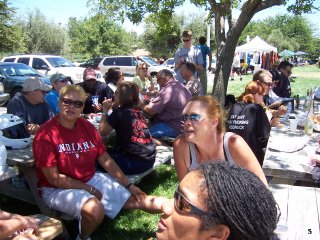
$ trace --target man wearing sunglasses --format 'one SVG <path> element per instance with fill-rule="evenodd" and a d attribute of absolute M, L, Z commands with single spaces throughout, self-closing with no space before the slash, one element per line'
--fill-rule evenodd
<path fill-rule="evenodd" d="M 279 84 L 273 88 L 274 93 L 280 97 L 285 98 L 290 98 L 291 94 L 291 89 L 290 80 L 289 78 L 292 72 L 293 64 L 292 64 L 287 61 L 283 61 L 279 64 L 278 69 L 281 74 L 279 75 L 281 76 Z"/>
<path fill-rule="evenodd" d="M 9 102 L 7 106 L 7 113 L 13 114 L 19 117 L 25 124 L 30 134 L 33 135 L 39 130 L 40 126 L 53 117 L 53 113 L 44 98 L 46 92 L 52 88 L 50 86 L 45 84 L 40 78 L 32 77 L 24 80 L 23 86 L 22 93 L 17 93 Z"/>
<path fill-rule="evenodd" d="M 183 43 L 183 47 L 177 50 L 174 57 L 175 66 L 175 70 L 177 74 L 176 78 L 179 82 L 184 83 L 184 81 L 181 75 L 180 70 L 182 63 L 186 62 L 186 61 L 194 63 L 196 68 L 195 76 L 193 77 L 197 78 L 198 74 L 196 73 L 201 73 L 203 69 L 203 65 L 204 63 L 202 54 L 200 49 L 195 46 L 192 45 L 192 41 L 193 37 L 192 33 L 189 29 L 188 31 L 183 31 L 181 38 Z"/>
<path fill-rule="evenodd" d="M 59 99 L 59 92 L 61 88 L 67 85 L 71 81 L 71 77 L 67 76 L 62 75 L 64 74 L 58 73 L 54 73 L 50 78 L 50 82 L 52 86 L 52 89 L 45 95 L 45 99 L 48 104 L 49 104 L 51 111 L 55 114 L 59 113 L 58 101 Z"/>
<path fill-rule="evenodd" d="M 94 113 L 101 112 L 103 108 L 102 107 L 102 102 L 106 99 L 111 99 L 113 96 L 113 92 L 108 85 L 104 82 L 97 81 L 97 78 L 95 70 L 93 68 L 89 67 L 90 68 L 85 69 L 83 75 L 83 82 L 76 84 L 82 87 L 85 91 L 87 95 L 87 97 L 83 111 L 84 117 L 89 118 L 92 113 Z"/>

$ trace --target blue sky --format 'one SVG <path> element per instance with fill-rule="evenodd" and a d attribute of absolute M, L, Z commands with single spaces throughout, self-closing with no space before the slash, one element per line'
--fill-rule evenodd
<path fill-rule="evenodd" d="M 52 20 L 57 23 L 61 23 L 63 25 L 67 24 L 69 17 L 76 17 L 78 18 L 88 16 L 90 13 L 90 9 L 86 5 L 88 0 L 9 0 L 11 6 L 17 8 L 17 13 L 23 16 L 27 10 L 32 10 L 37 7 L 47 18 L 47 19 Z M 278 14 L 284 14 L 287 12 L 285 7 L 282 6 L 280 7 L 277 6 L 260 12 L 255 15 L 253 20 L 265 19 L 263 18 L 274 16 Z M 192 5 L 188 1 L 181 7 L 177 8 L 177 13 L 181 13 L 188 14 L 195 11 L 205 14 L 204 10 L 200 9 L 195 9 L 194 5 Z M 305 15 L 310 21 L 317 29 L 318 36 L 320 34 L 320 21 L 318 20 L 320 17 L 320 13 L 318 12 L 315 14 L 309 14 Z M 135 31 L 140 34 L 143 30 L 143 25 L 136 26 L 127 21 L 124 24 L 126 29 Z M 316 0 L 316 5 L 320 8 L 320 1 Z M 291 3 L 294 0 L 290 0 Z M 233 15 L 236 16 L 236 13 Z"/>

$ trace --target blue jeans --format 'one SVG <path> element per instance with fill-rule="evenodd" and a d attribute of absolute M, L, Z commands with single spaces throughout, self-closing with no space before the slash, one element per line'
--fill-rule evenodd
<path fill-rule="evenodd" d="M 166 137 L 170 137 L 174 138 L 178 136 L 179 134 L 178 132 L 173 129 L 168 125 L 166 123 L 160 122 L 159 123 L 153 124 L 153 125 L 149 127 L 150 132 L 152 136 L 152 137 L 157 138 Z"/>

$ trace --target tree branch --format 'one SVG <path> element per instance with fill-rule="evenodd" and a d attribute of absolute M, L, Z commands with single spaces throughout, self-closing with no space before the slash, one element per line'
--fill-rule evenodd
<path fill-rule="evenodd" d="M 273 6 L 279 5 L 277 6 L 279 6 L 284 4 L 285 2 L 285 0 L 270 0 L 266 1 L 262 1 L 258 7 L 255 12 L 256 13 L 260 11 L 264 10 Z"/>

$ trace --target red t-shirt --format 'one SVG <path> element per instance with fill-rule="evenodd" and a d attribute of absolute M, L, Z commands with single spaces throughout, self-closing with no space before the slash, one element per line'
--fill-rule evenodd
<path fill-rule="evenodd" d="M 75 129 L 67 129 L 60 124 L 56 116 L 41 126 L 33 141 L 33 152 L 38 180 L 38 187 L 53 187 L 46 179 L 41 170 L 42 167 L 58 167 L 59 174 L 60 173 L 83 182 L 87 182 L 95 173 L 95 162 L 106 150 L 100 135 L 93 125 L 83 118 L 77 118 Z"/>

